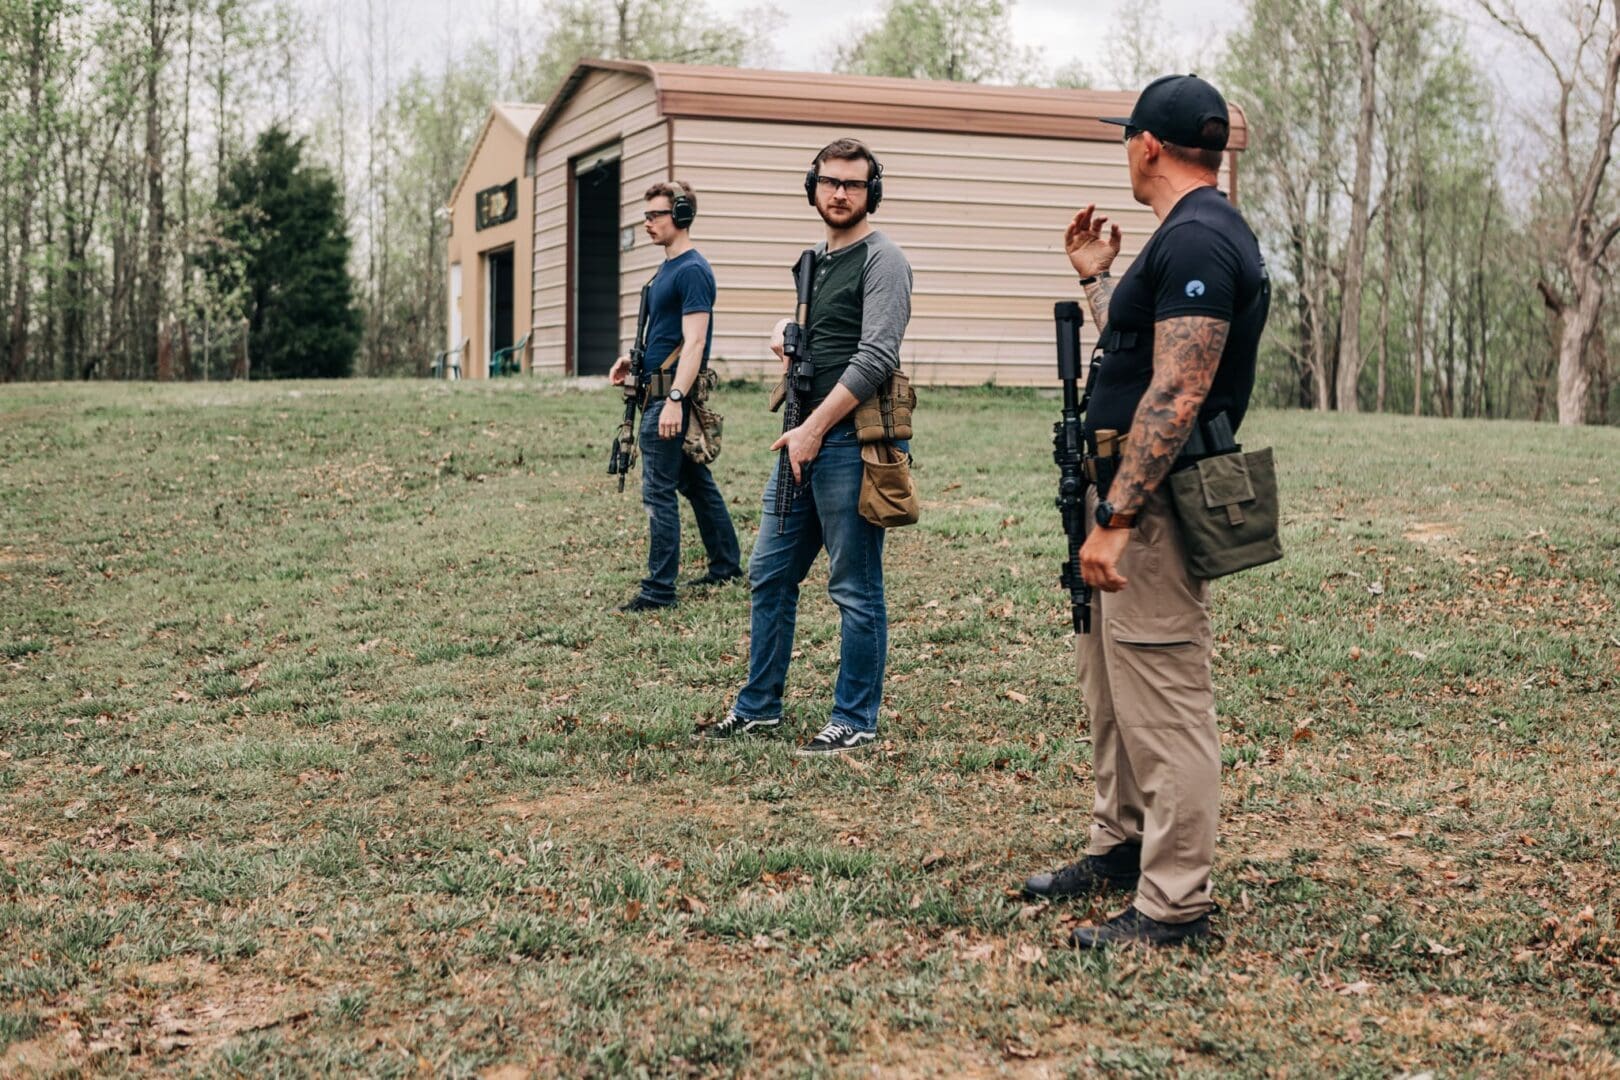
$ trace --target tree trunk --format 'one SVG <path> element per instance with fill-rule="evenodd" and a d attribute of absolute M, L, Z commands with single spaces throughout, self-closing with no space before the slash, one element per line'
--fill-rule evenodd
<path fill-rule="evenodd" d="M 145 373 L 153 373 L 158 367 L 163 299 L 165 217 L 163 159 L 159 83 L 166 34 L 162 25 L 163 5 L 159 0 L 148 0 L 149 53 L 145 73 L 145 142 L 147 201 L 147 241 L 141 321 Z"/>
<path fill-rule="evenodd" d="M 1590 381 L 1587 352 L 1596 327 L 1602 299 L 1602 285 L 1595 266 L 1586 265 L 1575 279 L 1575 302 L 1562 309 L 1557 372 L 1557 401 L 1558 421 L 1560 425 L 1579 425 L 1585 423 Z"/>
<path fill-rule="evenodd" d="M 1348 2 L 1345 7 L 1356 29 L 1360 95 L 1355 147 L 1355 163 L 1343 280 L 1343 300 L 1340 330 L 1336 393 L 1338 410 L 1353 413 L 1359 411 L 1358 389 L 1363 363 L 1360 333 L 1365 254 L 1371 186 L 1371 169 L 1376 108 L 1376 64 L 1380 27 L 1375 26 L 1363 2 Z"/>
<path fill-rule="evenodd" d="M 28 356 L 31 296 L 32 216 L 37 195 L 38 169 L 24 166 L 21 170 L 21 196 L 18 214 L 17 272 L 8 335 L 6 374 L 8 381 L 20 380 Z M 41 104 L 46 37 L 45 10 L 40 5 L 32 5 L 26 15 L 28 30 L 28 96 L 27 115 L 23 126 L 26 133 L 29 159 L 37 161 L 38 134 L 42 123 Z"/>

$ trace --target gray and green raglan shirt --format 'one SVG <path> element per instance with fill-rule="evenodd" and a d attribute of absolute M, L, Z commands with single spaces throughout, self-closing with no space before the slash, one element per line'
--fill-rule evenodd
<path fill-rule="evenodd" d="M 880 232 L 875 230 L 853 245 L 828 254 L 825 241 L 816 247 L 815 278 L 809 311 L 808 350 L 814 366 L 812 407 L 825 399 L 836 385 L 842 384 L 861 402 L 872 396 L 900 366 L 900 347 L 911 313 L 912 271 L 902 250 Z"/>

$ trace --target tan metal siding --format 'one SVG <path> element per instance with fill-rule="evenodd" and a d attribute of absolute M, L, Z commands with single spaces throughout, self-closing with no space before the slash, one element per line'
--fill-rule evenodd
<path fill-rule="evenodd" d="M 1052 303 L 1081 296 L 1062 249 L 1063 231 L 1076 210 L 1093 201 L 1126 231 L 1121 272 L 1157 225 L 1151 211 L 1133 201 L 1121 144 L 1016 137 L 709 120 L 674 120 L 675 174 L 698 188 L 702 212 L 693 230 L 694 242 L 715 267 L 719 287 L 713 355 L 718 369 L 728 376 L 764 374 L 777 368 L 764 339 L 775 320 L 791 312 L 793 298 L 789 268 L 801 250 L 822 238 L 825 229 L 802 193 L 802 178 L 815 151 L 836 137 L 853 134 L 867 142 L 885 164 L 885 201 L 872 221 L 905 250 L 914 272 L 913 317 L 901 356 L 907 369 L 920 382 L 1050 383 L 1055 379 Z M 1087 347 L 1095 339 L 1089 324 L 1083 336 Z"/>
<path fill-rule="evenodd" d="M 522 174 L 525 135 L 492 113 L 463 173 L 450 206 L 451 232 L 447 242 L 447 262 L 462 265 L 461 331 L 469 346 L 461 360 L 463 377 L 476 378 L 487 377 L 489 356 L 487 326 L 490 301 L 484 256 L 505 246 L 513 249 L 515 277 L 531 262 L 532 192 Z M 517 179 L 517 213 L 513 220 L 479 231 L 476 227 L 476 197 L 479 190 Z M 513 341 L 521 339 L 530 329 L 523 312 L 522 289 L 518 284 L 514 307 Z M 422 358 L 421 368 L 425 372 L 433 357 Z M 444 347 L 454 348 L 461 342 L 452 342 Z"/>
<path fill-rule="evenodd" d="M 562 373 L 565 369 L 569 310 L 568 282 L 570 165 L 576 157 L 617 145 L 621 147 L 621 227 L 635 225 L 640 239 L 642 193 L 651 182 L 662 177 L 666 156 L 666 129 L 651 80 L 642 75 L 611 70 L 590 72 L 573 95 L 562 105 L 541 136 L 533 182 L 535 200 L 532 284 L 533 361 L 536 372 Z M 634 250 L 621 254 L 621 312 L 626 290 L 630 294 L 629 331 L 620 333 L 626 344 L 634 329 L 634 297 L 640 281 L 656 266 L 657 255 L 640 242 Z"/>

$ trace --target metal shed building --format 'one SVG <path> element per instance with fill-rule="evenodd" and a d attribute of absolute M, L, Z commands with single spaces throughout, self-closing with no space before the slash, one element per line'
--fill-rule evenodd
<path fill-rule="evenodd" d="M 790 268 L 799 251 L 823 237 L 823 225 L 802 194 L 802 178 L 816 150 L 835 138 L 850 134 L 867 142 L 885 165 L 885 200 L 872 220 L 906 251 L 915 273 L 913 316 L 901 359 L 915 380 L 926 383 L 1050 383 L 1053 363 L 1052 301 L 1078 294 L 1062 252 L 1062 233 L 1073 211 L 1093 201 L 1126 229 L 1126 258 L 1139 249 L 1157 223 L 1131 196 L 1119 129 L 1097 118 L 1129 113 L 1134 93 L 1071 91 L 585 59 L 564 80 L 528 136 L 524 170 L 533 185 L 532 359 L 535 372 L 602 374 L 633 339 L 638 292 L 663 255 L 641 232 L 642 194 L 650 183 L 672 177 L 691 182 L 701 210 L 691 235 L 715 269 L 719 287 L 712 357 L 722 375 L 759 375 L 775 367 L 764 338 L 775 319 L 792 311 Z M 1246 145 L 1246 120 L 1236 106 L 1223 186 L 1235 196 L 1238 152 Z"/>
<path fill-rule="evenodd" d="M 533 187 L 522 174 L 522 157 L 526 142 L 542 114 L 541 105 L 496 102 L 486 118 L 447 205 L 450 221 L 447 286 L 448 320 L 447 364 L 469 378 L 489 375 L 492 358 L 510 369 L 527 370 L 524 355 L 530 330 L 530 275 L 533 235 Z"/>

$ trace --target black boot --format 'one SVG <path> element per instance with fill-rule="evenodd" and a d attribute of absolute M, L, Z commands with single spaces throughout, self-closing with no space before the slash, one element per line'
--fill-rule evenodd
<path fill-rule="evenodd" d="M 1116 945 L 1138 944 L 1159 947 L 1188 944 L 1211 935 L 1211 927 L 1207 916 L 1200 916 L 1192 921 L 1181 923 L 1163 923 L 1148 916 L 1133 907 L 1098 927 L 1080 927 L 1071 934 L 1071 942 L 1075 947 L 1093 949 Z"/>
<path fill-rule="evenodd" d="M 1119 845 L 1100 856 L 1087 855 L 1077 862 L 1050 873 L 1036 874 L 1027 879 L 1022 890 L 1025 897 L 1051 899 L 1083 897 L 1111 890 L 1130 892 L 1136 888 L 1140 874 L 1141 848 L 1139 844 L 1129 843 Z"/>

